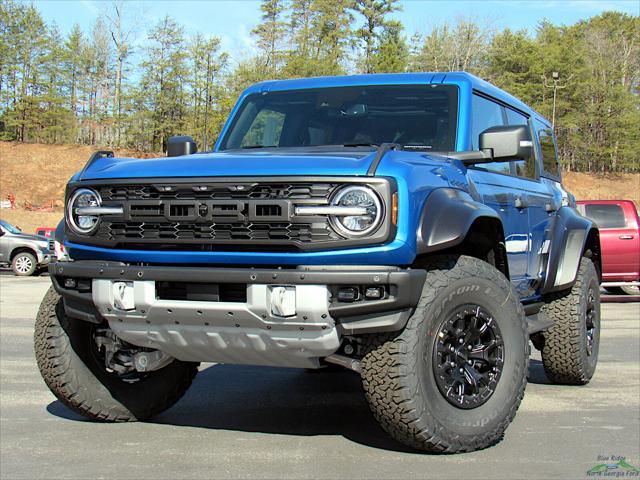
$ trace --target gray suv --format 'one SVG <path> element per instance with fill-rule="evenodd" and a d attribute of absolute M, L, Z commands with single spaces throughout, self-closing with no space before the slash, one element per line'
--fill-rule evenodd
<path fill-rule="evenodd" d="M 0 220 L 0 265 L 10 265 L 16 275 L 23 276 L 33 275 L 37 271 L 38 267 L 48 264 L 52 256 L 52 253 L 49 247 L 49 242 L 45 237 L 23 233 L 20 229 L 12 225 L 5 221 Z"/>

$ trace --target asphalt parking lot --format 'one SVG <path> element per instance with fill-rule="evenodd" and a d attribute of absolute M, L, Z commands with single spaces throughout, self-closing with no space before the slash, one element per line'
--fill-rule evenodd
<path fill-rule="evenodd" d="M 501 443 L 483 451 L 459 455 L 439 456 L 410 452 L 388 439 L 369 413 L 357 376 L 351 372 L 315 373 L 287 369 L 205 365 L 183 400 L 150 423 L 124 424 L 102 424 L 85 421 L 62 406 L 43 384 L 35 364 L 32 341 L 33 325 L 40 299 L 49 286 L 48 277 L 24 278 L 0 275 L 0 478 L 37 478 L 157 478 L 414 478 L 590 478 L 586 472 L 598 464 L 616 462 L 611 456 L 624 457 L 629 464 L 640 468 L 640 303 L 604 303 L 600 362 L 592 383 L 583 388 L 549 385 L 536 352 L 532 358 L 526 395 L 515 420 Z"/>

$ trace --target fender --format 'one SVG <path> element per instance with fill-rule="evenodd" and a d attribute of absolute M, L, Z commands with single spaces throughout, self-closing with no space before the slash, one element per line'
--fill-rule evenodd
<path fill-rule="evenodd" d="M 54 240 L 62 244 L 63 244 L 66 239 L 65 234 L 65 219 L 63 216 L 63 218 L 58 224 L 54 233 Z"/>
<path fill-rule="evenodd" d="M 475 221 L 481 218 L 490 218 L 497 221 L 501 224 L 501 220 L 497 212 L 485 205 L 474 200 L 466 191 L 450 188 L 440 188 L 433 191 L 426 200 L 417 227 L 417 254 L 430 253 L 459 245 L 464 241 L 471 227 Z"/>
<path fill-rule="evenodd" d="M 598 229 L 592 221 L 580 215 L 574 208 L 566 206 L 558 210 L 551 228 L 550 245 L 546 268 L 546 275 L 542 289 L 542 294 L 564 290 L 571 287 L 575 282 L 581 258 L 589 251 L 600 277 L 601 273 L 600 242 Z"/>

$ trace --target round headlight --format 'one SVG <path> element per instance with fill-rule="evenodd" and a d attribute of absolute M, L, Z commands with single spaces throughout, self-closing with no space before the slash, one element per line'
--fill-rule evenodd
<path fill-rule="evenodd" d="M 78 215 L 77 209 L 84 207 L 99 207 L 101 204 L 101 199 L 98 193 L 89 189 L 79 189 L 73 193 L 67 204 L 67 222 L 73 231 L 79 234 L 88 235 L 92 233 L 96 228 L 99 220 L 98 216 L 84 215 Z"/>
<path fill-rule="evenodd" d="M 350 186 L 340 189 L 330 202 L 333 206 L 348 207 L 362 207 L 366 212 L 360 215 L 340 216 L 336 215 L 331 217 L 332 223 L 337 230 L 343 235 L 349 237 L 359 237 L 367 235 L 374 231 L 381 223 L 383 216 L 383 212 L 382 205 L 378 196 L 371 188 L 364 186 Z"/>

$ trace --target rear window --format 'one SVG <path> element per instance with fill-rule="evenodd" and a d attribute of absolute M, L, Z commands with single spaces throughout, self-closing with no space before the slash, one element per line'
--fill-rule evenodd
<path fill-rule="evenodd" d="M 616 204 L 585 204 L 585 216 L 591 219 L 601 228 L 622 228 L 626 227 L 626 223 L 623 210 L 621 206 Z"/>

